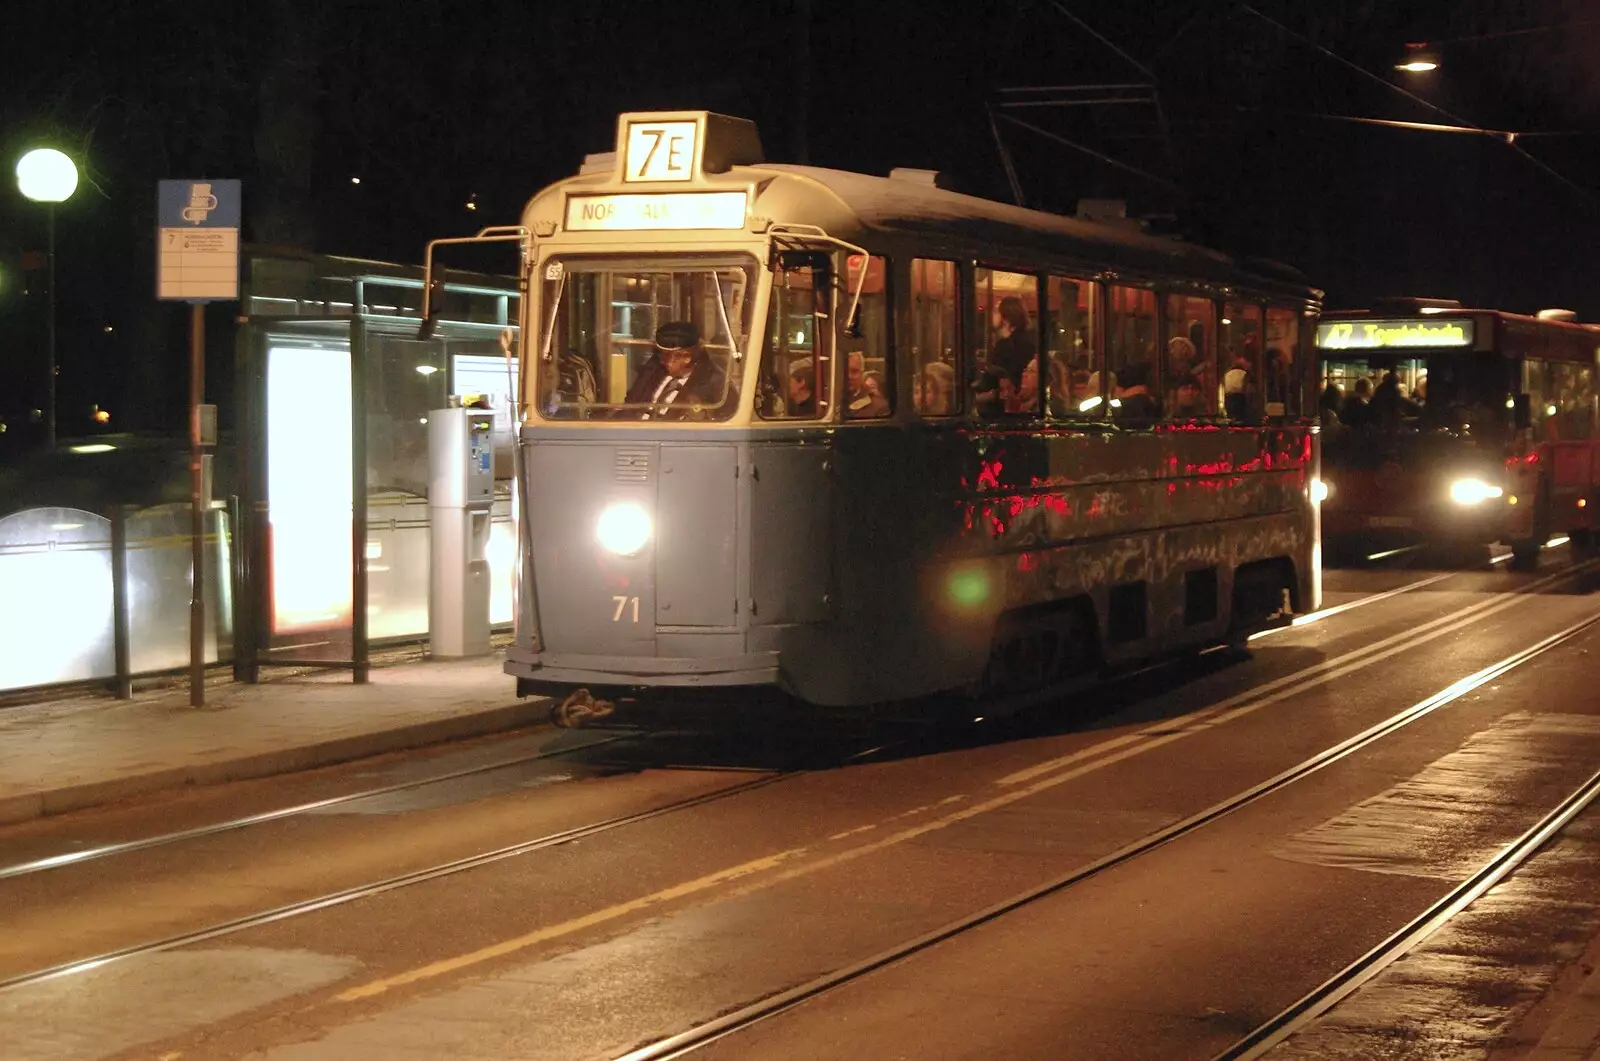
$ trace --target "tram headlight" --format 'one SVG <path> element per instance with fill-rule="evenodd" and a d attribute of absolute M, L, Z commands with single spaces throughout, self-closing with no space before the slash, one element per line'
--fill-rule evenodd
<path fill-rule="evenodd" d="M 1331 487 L 1327 482 L 1318 478 L 1313 478 L 1310 483 L 1309 494 L 1312 504 L 1320 504 L 1326 501 L 1331 493 Z"/>
<path fill-rule="evenodd" d="M 1503 493 L 1502 488 L 1489 484 L 1478 478 L 1462 478 L 1452 482 L 1450 486 L 1450 497 L 1454 503 L 1465 506 L 1478 505 L 1485 501 L 1501 497 Z"/>
<path fill-rule="evenodd" d="M 648 541 L 652 532 L 652 521 L 648 512 L 639 504 L 629 501 L 612 503 L 602 511 L 596 525 L 596 538 L 600 545 L 609 552 L 624 556 L 632 556 L 638 553 Z"/>

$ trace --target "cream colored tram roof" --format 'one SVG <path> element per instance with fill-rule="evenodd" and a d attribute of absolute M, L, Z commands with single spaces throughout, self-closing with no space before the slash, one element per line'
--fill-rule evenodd
<path fill-rule="evenodd" d="M 887 233 L 917 234 L 977 244 L 998 254 L 1008 247 L 1079 260 L 1110 272 L 1200 279 L 1280 292 L 1317 302 L 1322 293 L 1309 287 L 1302 274 L 1288 266 L 1267 262 L 1246 266 L 1227 255 L 1189 243 L 1106 224 L 1037 211 L 907 181 L 815 167 L 765 163 L 752 169 L 775 171 L 815 182 L 833 193 L 862 229 Z M 763 192 L 755 211 L 778 217 L 760 205 L 770 193 Z M 830 233 L 849 240 L 850 235 L 830 229 Z"/>
<path fill-rule="evenodd" d="M 1110 225 L 1023 208 L 903 180 L 809 166 L 765 163 L 732 169 L 711 179 L 717 183 L 754 183 L 757 191 L 749 213 L 782 222 L 816 225 L 838 238 L 853 242 L 870 241 L 867 234 L 914 235 L 949 247 L 952 254 L 993 254 L 1003 261 L 1006 250 L 1034 254 L 1134 279 L 1190 279 L 1317 302 L 1323 297 L 1296 269 L 1273 262 L 1241 262 L 1225 254 L 1185 242 Z M 530 223 L 538 214 L 558 218 L 564 193 L 609 190 L 610 176 L 594 175 L 567 179 L 535 197 L 524 216 Z"/>

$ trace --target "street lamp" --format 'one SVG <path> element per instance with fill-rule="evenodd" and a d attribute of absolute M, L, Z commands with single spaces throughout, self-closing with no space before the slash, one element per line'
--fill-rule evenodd
<path fill-rule="evenodd" d="M 1431 50 L 1426 43 L 1408 43 L 1402 60 L 1395 65 L 1395 69 L 1406 72 L 1415 73 L 1430 72 L 1438 68 L 1439 62 L 1437 54 Z"/>
<path fill-rule="evenodd" d="M 48 277 L 47 340 L 48 362 L 47 446 L 53 452 L 56 442 L 56 392 L 57 388 L 55 242 L 55 224 L 56 204 L 66 201 L 75 191 L 78 181 L 77 167 L 66 154 L 51 148 L 40 148 L 27 152 L 16 164 L 16 173 L 19 190 L 30 200 L 45 203 L 48 208 Z"/>

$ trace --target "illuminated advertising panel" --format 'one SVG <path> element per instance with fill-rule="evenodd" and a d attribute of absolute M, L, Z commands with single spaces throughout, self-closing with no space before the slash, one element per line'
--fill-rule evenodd
<path fill-rule="evenodd" d="M 1475 321 L 1470 318 L 1458 319 L 1414 319 L 1335 321 L 1319 323 L 1315 343 L 1321 349 L 1364 349 L 1428 347 L 1433 348 L 1456 348 L 1472 346 L 1475 338 Z"/>
<path fill-rule="evenodd" d="M 273 633 L 281 634 L 348 627 L 352 618 L 351 551 L 352 481 L 351 360 L 348 345 L 336 348 L 270 347 L 267 364 L 267 488 L 271 534 L 271 581 Z"/>
<path fill-rule="evenodd" d="M 622 231 L 712 229 L 739 229 L 745 226 L 747 193 L 740 191 L 647 194 L 593 195 L 573 196 L 568 199 L 565 226 L 569 231 Z"/>

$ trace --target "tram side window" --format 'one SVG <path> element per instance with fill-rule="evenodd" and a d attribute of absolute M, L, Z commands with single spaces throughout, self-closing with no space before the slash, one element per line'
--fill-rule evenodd
<path fill-rule="evenodd" d="M 879 256 L 849 255 L 845 281 L 837 296 L 840 315 L 849 313 L 851 301 L 860 284 L 860 300 L 853 320 L 843 322 L 844 330 L 841 336 L 841 354 L 846 360 L 846 375 L 849 392 L 845 407 L 846 418 L 867 419 L 886 417 L 892 413 L 894 402 L 893 374 L 888 337 L 887 267 L 885 259 Z"/>
<path fill-rule="evenodd" d="M 766 419 L 810 420 L 827 418 L 833 404 L 827 305 L 826 274 L 808 265 L 785 265 L 780 261 L 774 274 L 763 355 L 760 415 Z"/>
<path fill-rule="evenodd" d="M 1261 362 L 1262 312 L 1260 305 L 1228 301 L 1224 306 L 1219 335 L 1218 361 L 1224 414 L 1234 420 L 1254 422 L 1260 419 L 1263 369 Z"/>
<path fill-rule="evenodd" d="M 1163 331 L 1167 362 L 1164 376 L 1167 416 L 1180 419 L 1214 416 L 1217 410 L 1216 343 L 1216 320 L 1215 303 L 1208 298 L 1169 294 L 1164 300 Z"/>
<path fill-rule="evenodd" d="M 927 417 L 941 417 L 959 413 L 962 408 L 962 388 L 957 386 L 958 320 L 957 316 L 958 272 L 956 264 L 950 261 L 914 259 L 910 267 L 910 301 L 911 337 L 909 361 L 913 377 L 913 401 L 918 414 Z"/>
<path fill-rule="evenodd" d="M 1011 414 L 1038 414 L 1040 390 L 1038 373 L 1039 333 L 1036 323 L 1038 316 L 1038 278 L 1033 275 L 979 267 L 974 272 L 974 321 L 979 324 L 974 339 L 972 388 L 975 408 L 980 416 L 989 417 Z"/>
<path fill-rule="evenodd" d="M 1102 364 L 1099 352 L 1099 318 L 1096 282 L 1051 275 L 1046 282 L 1047 310 L 1042 322 L 1048 369 L 1048 395 L 1050 414 L 1054 417 L 1073 417 L 1083 415 L 1104 415 L 1104 406 L 1100 386 Z"/>
<path fill-rule="evenodd" d="M 1303 380 L 1303 361 L 1297 359 L 1300 349 L 1300 315 L 1294 308 L 1268 306 L 1265 317 L 1265 341 L 1263 367 L 1266 400 L 1273 415 L 1296 418 L 1301 415 L 1306 386 Z"/>
<path fill-rule="evenodd" d="M 1110 288 L 1107 353 L 1113 417 L 1131 420 L 1148 420 L 1161 416 L 1160 392 L 1160 367 L 1157 355 L 1157 295 L 1151 290 L 1118 285 Z"/>

